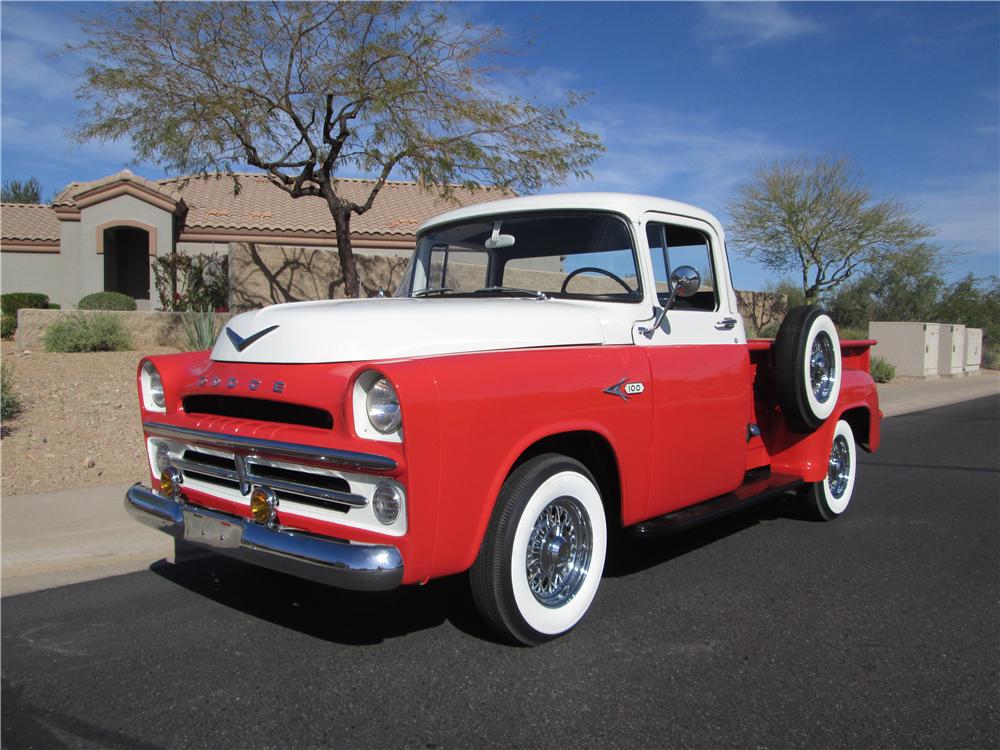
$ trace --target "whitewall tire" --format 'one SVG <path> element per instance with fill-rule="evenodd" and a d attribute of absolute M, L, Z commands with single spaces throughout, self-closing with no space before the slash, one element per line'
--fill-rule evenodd
<path fill-rule="evenodd" d="M 534 645 L 566 633 L 582 620 L 596 595 L 603 571 L 607 545 L 607 529 L 601 495 L 591 474 L 579 461 L 557 454 L 545 454 L 529 460 L 512 472 L 503 486 L 485 538 L 470 575 L 475 604 L 486 621 L 505 640 L 524 645 Z"/>
<path fill-rule="evenodd" d="M 841 387 L 842 359 L 839 337 L 832 319 L 818 306 L 803 306 L 790 309 L 779 329 L 774 346 L 774 377 L 779 401 L 788 424 L 798 432 L 814 431 L 832 414 L 836 407 Z"/>
<path fill-rule="evenodd" d="M 835 428 L 829 456 L 827 476 L 821 481 L 810 484 L 801 493 L 804 511 L 815 520 L 828 521 L 837 518 L 847 510 L 853 493 L 857 472 L 857 449 L 852 429 L 846 420 L 839 420 Z"/>

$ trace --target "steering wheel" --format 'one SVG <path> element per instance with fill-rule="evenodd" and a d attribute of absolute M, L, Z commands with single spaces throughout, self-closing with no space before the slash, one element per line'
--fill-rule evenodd
<path fill-rule="evenodd" d="M 605 269 L 596 267 L 581 267 L 570 272 L 564 279 L 561 286 L 560 293 L 566 293 L 568 284 L 572 278 L 581 273 L 586 272 L 595 272 L 607 276 L 622 286 L 629 295 L 634 293 L 630 286 L 622 279 L 613 273 Z"/>

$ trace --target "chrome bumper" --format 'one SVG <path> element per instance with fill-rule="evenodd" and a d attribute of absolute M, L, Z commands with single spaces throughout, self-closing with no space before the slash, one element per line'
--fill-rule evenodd
<path fill-rule="evenodd" d="M 236 516 L 177 503 L 137 483 L 127 491 L 124 505 L 129 514 L 141 523 L 180 539 L 205 546 L 221 554 L 253 564 L 343 589 L 370 591 L 394 589 L 400 585 L 403 574 L 403 562 L 398 548 L 388 545 L 369 545 L 324 539 L 284 530 L 270 528 Z"/>

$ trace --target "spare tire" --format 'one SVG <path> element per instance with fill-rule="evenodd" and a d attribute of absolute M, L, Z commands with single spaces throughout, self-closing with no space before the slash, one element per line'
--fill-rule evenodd
<path fill-rule="evenodd" d="M 833 321 L 823 309 L 817 306 L 801 306 L 790 309 L 780 327 L 774 345 L 774 376 L 778 399 L 789 426 L 796 432 L 808 432 L 816 429 L 832 414 L 838 401 L 841 384 L 842 360 L 839 338 Z"/>

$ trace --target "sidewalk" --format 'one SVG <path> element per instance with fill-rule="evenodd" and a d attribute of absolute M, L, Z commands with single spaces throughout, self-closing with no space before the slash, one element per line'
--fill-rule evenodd
<path fill-rule="evenodd" d="M 1000 370 L 981 370 L 979 373 L 961 378 L 941 378 L 930 380 L 911 378 L 900 378 L 892 383 L 878 386 L 881 408 L 885 417 L 889 417 L 975 399 L 994 394 L 1000 393 Z"/>
<path fill-rule="evenodd" d="M 122 505 L 127 483 L 88 488 L 0 498 L 0 595 L 7 596 L 138 571 L 161 559 L 173 560 L 173 540 L 168 536 L 137 523 L 128 516 Z M 958 379 L 921 380 L 909 379 L 879 387 L 881 408 L 886 418 L 1000 393 L 1000 371 L 984 371 L 976 375 Z"/>

